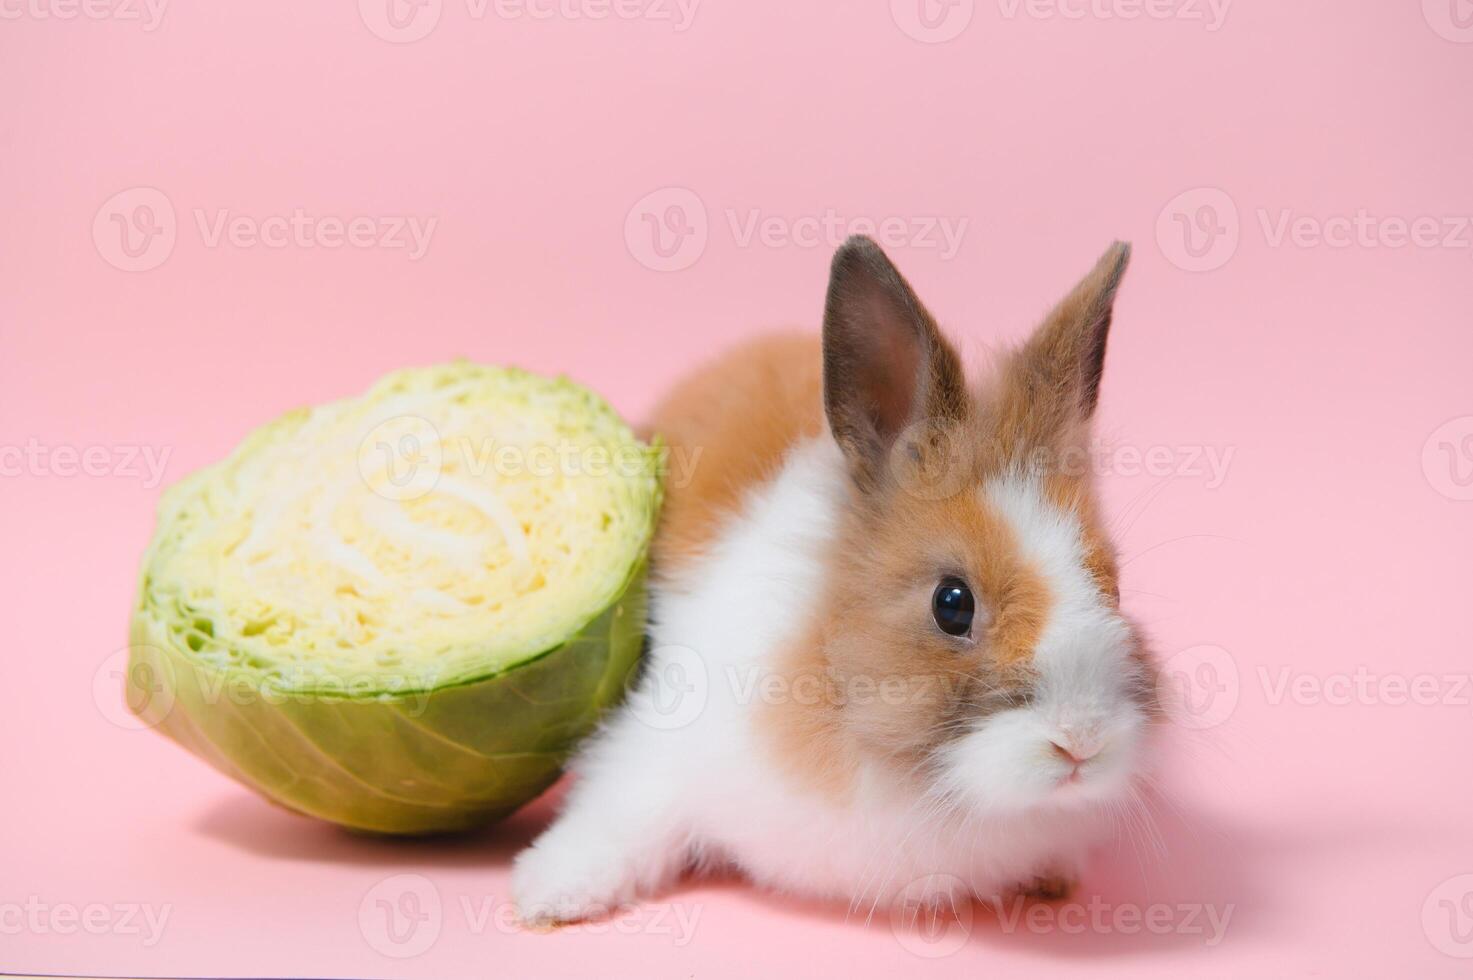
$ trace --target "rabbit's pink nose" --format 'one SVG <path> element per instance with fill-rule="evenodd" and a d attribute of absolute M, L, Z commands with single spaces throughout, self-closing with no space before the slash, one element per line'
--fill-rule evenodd
<path fill-rule="evenodd" d="M 1051 741 L 1051 746 L 1054 754 L 1062 760 L 1076 766 L 1081 765 L 1097 754 L 1099 750 L 1097 746 L 1082 747 L 1072 742 L 1067 746 L 1056 741 Z"/>

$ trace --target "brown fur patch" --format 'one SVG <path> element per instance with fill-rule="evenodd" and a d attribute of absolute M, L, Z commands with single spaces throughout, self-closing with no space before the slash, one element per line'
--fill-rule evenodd
<path fill-rule="evenodd" d="M 667 579 L 705 551 L 752 487 L 766 482 L 779 470 L 786 453 L 796 443 L 824 432 L 822 408 L 822 362 L 818 337 L 797 334 L 765 337 L 740 346 L 699 369 L 670 392 L 654 411 L 650 424 L 666 441 L 672 461 L 666 483 L 666 499 L 653 549 L 654 569 Z"/>
<path fill-rule="evenodd" d="M 861 762 L 855 743 L 844 737 L 844 711 L 841 680 L 831 672 L 827 637 L 817 621 L 801 637 L 784 651 L 772 670 L 782 682 L 778 689 L 788 692 L 817 687 L 817 703 L 805 703 L 796 695 L 763 702 L 756 730 L 766 742 L 773 756 L 796 781 L 830 798 L 843 799 L 850 793 Z"/>
<path fill-rule="evenodd" d="M 1030 660 L 1045 623 L 1052 599 L 1047 583 L 1037 569 L 1024 560 L 1014 529 L 982 499 L 963 499 L 952 499 L 955 505 L 947 516 L 951 533 L 964 535 L 971 568 L 968 578 L 990 614 L 985 639 L 990 657 L 1002 664 L 1025 664 Z"/>

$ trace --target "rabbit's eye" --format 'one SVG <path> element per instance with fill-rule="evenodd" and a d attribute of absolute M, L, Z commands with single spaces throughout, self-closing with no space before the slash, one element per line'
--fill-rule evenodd
<path fill-rule="evenodd" d="M 974 596 L 968 585 L 958 578 L 948 577 L 941 581 L 933 594 L 932 609 L 934 620 L 942 631 L 953 636 L 965 636 L 970 633 L 976 606 Z"/>

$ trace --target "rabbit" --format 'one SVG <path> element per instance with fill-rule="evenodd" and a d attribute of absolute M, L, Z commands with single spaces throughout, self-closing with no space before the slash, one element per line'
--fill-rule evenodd
<path fill-rule="evenodd" d="M 1139 628 L 1120 611 L 1116 554 L 1101 525 L 1082 455 L 1098 397 L 1114 298 L 1128 262 L 1130 246 L 1116 242 L 1023 345 L 1000 355 L 986 383 L 969 385 L 957 354 L 901 274 L 875 242 L 857 235 L 836 250 L 820 337 L 780 335 L 748 343 L 687 378 L 654 411 L 652 428 L 695 465 L 670 485 L 652 551 L 649 646 L 643 671 L 622 705 L 580 749 L 570 767 L 576 775 L 558 817 L 515 860 L 511 891 L 525 923 L 547 925 L 597 916 L 668 888 L 688 869 L 731 867 L 760 887 L 857 908 L 1068 894 L 1089 851 L 1115 832 L 1116 815 L 1148 778 L 1158 727 L 1153 663 Z"/>

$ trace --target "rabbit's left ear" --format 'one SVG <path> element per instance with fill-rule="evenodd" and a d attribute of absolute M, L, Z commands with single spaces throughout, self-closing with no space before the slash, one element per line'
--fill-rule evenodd
<path fill-rule="evenodd" d="M 885 460 L 904 428 L 921 421 L 958 421 L 967 413 L 967 398 L 960 360 L 908 283 L 876 243 L 862 235 L 848 239 L 834 255 L 823 323 L 823 368 L 825 409 L 834 438 L 844 452 L 855 480 L 864 488 L 874 487 L 885 470 Z"/>
<path fill-rule="evenodd" d="M 1052 311 L 1019 353 L 1014 368 L 1029 403 L 1027 410 L 1054 416 L 1059 423 L 1087 421 L 1094 413 L 1097 404 L 1115 296 L 1130 257 L 1130 245 L 1117 241 L 1107 250 L 1094 267 Z"/>

